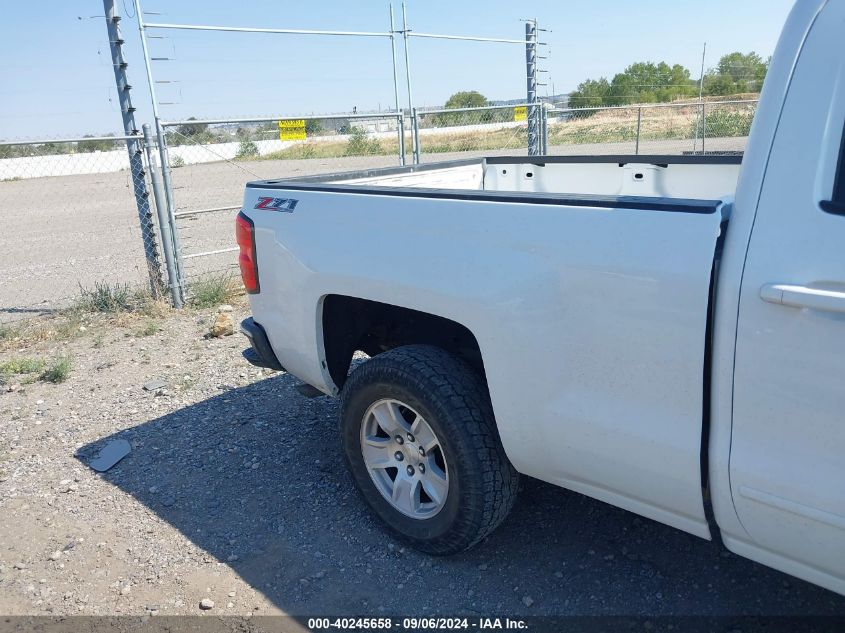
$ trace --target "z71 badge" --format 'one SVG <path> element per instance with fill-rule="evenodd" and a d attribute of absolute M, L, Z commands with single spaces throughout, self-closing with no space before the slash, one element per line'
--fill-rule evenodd
<path fill-rule="evenodd" d="M 253 207 L 256 209 L 284 212 L 293 212 L 298 203 L 298 199 L 266 197 L 258 197 L 258 203 Z"/>

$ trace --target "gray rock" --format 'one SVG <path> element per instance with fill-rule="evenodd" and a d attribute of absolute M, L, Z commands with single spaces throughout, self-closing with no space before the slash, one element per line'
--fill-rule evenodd
<path fill-rule="evenodd" d="M 209 598 L 203 598 L 199 604 L 199 608 L 203 610 L 209 610 L 215 607 L 215 603 Z"/>
<path fill-rule="evenodd" d="M 164 387 L 169 383 L 164 379 L 160 378 L 157 378 L 147 382 L 143 386 L 144 391 L 155 391 Z"/>

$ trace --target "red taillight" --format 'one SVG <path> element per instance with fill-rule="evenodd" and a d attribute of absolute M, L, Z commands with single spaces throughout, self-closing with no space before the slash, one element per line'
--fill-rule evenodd
<path fill-rule="evenodd" d="M 255 244 L 254 225 L 251 219 L 240 212 L 236 219 L 236 240 L 240 249 L 239 256 L 239 264 L 243 282 L 247 292 L 251 294 L 260 292 Z"/>

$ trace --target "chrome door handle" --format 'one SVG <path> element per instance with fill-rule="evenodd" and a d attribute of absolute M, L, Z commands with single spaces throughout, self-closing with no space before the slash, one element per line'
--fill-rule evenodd
<path fill-rule="evenodd" d="M 785 284 L 765 284 L 760 291 L 760 295 L 763 300 L 770 303 L 792 307 L 803 308 L 830 312 L 845 313 L 845 292 L 813 288 L 805 286 Z"/>

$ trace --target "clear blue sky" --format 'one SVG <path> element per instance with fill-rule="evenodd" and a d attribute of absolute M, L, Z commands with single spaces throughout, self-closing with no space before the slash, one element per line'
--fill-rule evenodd
<path fill-rule="evenodd" d="M 611 76 L 633 61 L 664 61 L 686 65 L 697 78 L 703 41 L 707 41 L 707 66 L 713 66 L 721 55 L 736 50 L 770 56 L 793 0 L 643 0 L 636 2 L 617 0 L 538 0 L 523 2 L 496 0 L 408 0 L 409 26 L 416 31 L 520 38 L 525 34 L 521 18 L 533 17 L 553 32 L 541 34 L 550 45 L 550 58 L 543 63 L 557 93 L 567 92 L 587 77 Z M 389 40 L 173 31 L 158 31 L 167 38 L 151 40 L 152 54 L 173 60 L 153 63 L 156 79 L 174 82 L 159 86 L 159 101 L 175 102 L 161 107 L 163 118 L 269 116 L 393 108 L 392 75 Z M 101 0 L 4 2 L 0 43 L 0 138 L 32 138 L 121 131 Z M 346 0 L 315 0 L 309 3 L 266 0 L 142 0 L 150 21 L 198 24 L 379 31 L 388 30 L 388 0 L 357 2 Z M 440 105 L 455 91 L 475 88 L 491 99 L 514 99 L 525 95 L 524 48 L 518 45 L 412 39 L 410 51 L 415 105 Z M 151 121 L 148 90 L 131 0 L 118 0 L 138 122 Z M 402 50 L 398 42 L 401 86 L 400 101 L 406 104 Z"/>

